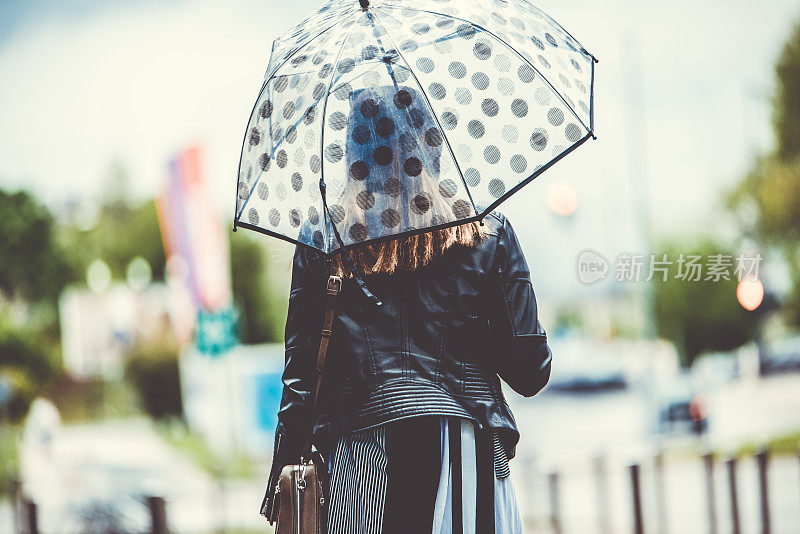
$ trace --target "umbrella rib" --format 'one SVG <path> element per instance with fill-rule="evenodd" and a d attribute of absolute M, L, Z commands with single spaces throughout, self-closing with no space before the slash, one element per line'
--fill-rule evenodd
<path fill-rule="evenodd" d="M 332 65 L 332 73 L 328 89 L 326 93 L 322 109 L 320 136 L 320 181 L 325 184 L 324 175 L 324 164 L 325 156 L 324 152 L 325 126 L 326 112 L 328 100 L 336 77 L 336 69 L 342 54 L 344 48 L 353 30 L 351 29 L 343 36 L 342 44 Z M 335 224 L 325 206 L 323 206 L 324 218 L 330 220 L 331 226 Z M 326 223 L 324 227 L 325 234 L 324 235 L 326 250 L 329 243 L 328 227 Z"/>
<path fill-rule="evenodd" d="M 242 206 L 242 208 L 237 216 L 237 221 L 239 220 L 254 190 L 266 170 L 261 170 L 249 193 Z M 272 160 L 276 151 L 280 148 L 286 139 L 284 135 L 273 147 L 270 151 L 270 160 Z M 306 118 L 301 114 L 301 118 L 294 122 L 292 126 L 297 127 Z M 317 107 L 319 100 L 309 107 L 310 108 Z M 258 100 L 256 100 L 256 105 L 258 104 Z M 240 162 L 240 168 L 241 166 L 241 160 Z M 245 137 L 246 140 L 247 135 Z"/>
<path fill-rule="evenodd" d="M 283 61 L 263 83 L 252 109 L 250 117 L 252 119 L 262 95 L 268 87 L 269 82 L 275 78 L 275 74 L 288 60 L 314 40 L 335 26 L 337 24 L 332 24 L 307 42 L 290 56 Z M 239 211 L 235 216 L 234 223 L 234 230 L 238 223 L 261 177 L 265 171 L 262 169 L 253 184 Z M 250 121 L 248 121 L 244 137 L 237 176 L 237 196 L 238 194 L 238 186 L 241 181 L 241 165 L 245 146 L 250 129 Z M 270 159 L 272 159 L 276 151 L 283 143 L 284 138 L 276 145 L 274 145 L 270 152 Z M 295 123 L 295 127 L 303 120 L 302 118 Z M 317 101 L 314 106 L 318 105 Z M 272 122 L 270 116 L 270 123 Z"/>
<path fill-rule="evenodd" d="M 380 37 L 375 17 L 373 13 L 367 13 L 368 18 L 372 24 L 373 36 L 376 40 L 384 57 L 388 57 L 388 54 Z M 401 90 L 395 74 L 395 68 L 391 61 L 385 61 L 384 63 L 387 73 L 390 77 L 396 91 Z M 408 192 L 404 190 L 402 194 L 404 203 L 408 202 Z M 409 218 L 407 211 L 404 215 L 403 223 L 409 225 L 408 216 Z M 380 27 L 389 38 L 391 41 L 391 37 L 388 34 L 382 24 Z M 408 109 L 405 109 L 406 118 L 410 120 L 410 114 Z M 392 49 L 399 54 L 399 52 L 396 48 Z M 402 68 L 409 70 L 406 66 Z"/>
<path fill-rule="evenodd" d="M 589 106 L 590 114 L 589 112 L 590 126 L 593 138 L 597 139 L 594 135 L 594 96 L 595 66 L 596 60 L 591 63 L 591 76 L 590 87 Z"/>
<path fill-rule="evenodd" d="M 473 208 L 473 212 L 477 215 L 478 209 L 472 197 L 471 193 L 457 159 L 448 138 L 443 129 L 439 119 L 425 91 L 413 70 L 408 66 L 406 68 L 414 79 L 430 111 L 432 116 L 435 121 L 445 143 L 461 179 L 468 197 Z M 373 17 L 381 26 L 395 49 L 406 65 L 410 65 L 398 47 L 382 22 L 375 17 Z"/>
<path fill-rule="evenodd" d="M 530 61 L 506 41 L 493 32 L 480 25 L 465 19 L 455 16 L 417 8 L 405 6 L 403 7 L 392 4 L 384 4 L 381 6 L 393 9 L 408 9 L 423 13 L 437 15 L 461 21 L 488 34 L 504 45 L 528 65 L 535 70 L 551 89 L 561 100 L 580 123 L 588 132 L 593 132 L 578 115 L 570 104 L 566 101 L 564 97 L 552 84 L 546 76 Z"/>
<path fill-rule="evenodd" d="M 587 50 L 575 37 L 558 22 L 545 12 L 536 6 L 531 3 L 527 0 L 522 0 L 534 9 L 539 12 L 539 14 L 546 18 L 553 24 L 563 31 L 567 36 L 577 43 L 580 47 L 580 51 L 591 57 L 594 63 L 599 62 L 596 57 Z"/>
<path fill-rule="evenodd" d="M 307 42 L 300 47 L 285 58 L 272 72 L 272 76 L 281 68 L 301 50 L 305 48 L 309 44 L 320 37 L 322 35 L 335 26 L 339 25 L 341 21 L 337 19 L 337 21 L 333 23 L 318 33 L 312 38 L 309 38 Z M 272 77 L 270 75 L 270 80 Z"/>
<path fill-rule="evenodd" d="M 485 213 L 489 213 L 523 187 L 535 179 L 562 159 L 580 146 L 590 138 L 594 138 L 592 132 L 588 132 L 587 134 L 563 151 L 557 156 L 553 158 L 546 164 L 541 166 L 532 174 L 527 178 L 513 187 L 502 196 L 496 200 L 486 208 Z"/>
<path fill-rule="evenodd" d="M 250 132 L 250 122 L 256 111 L 261 95 L 262 95 L 267 84 L 266 80 L 262 85 L 251 112 L 245 132 L 241 150 L 239 164 L 237 170 L 236 202 L 238 205 L 239 197 L 239 186 L 241 182 L 241 175 L 242 163 L 244 155 L 245 146 L 247 142 L 248 135 Z M 234 232 L 236 229 L 240 218 L 253 190 L 252 188 L 242 204 L 242 209 L 237 213 L 235 209 L 234 224 Z M 255 182 L 258 183 L 258 177 Z"/>

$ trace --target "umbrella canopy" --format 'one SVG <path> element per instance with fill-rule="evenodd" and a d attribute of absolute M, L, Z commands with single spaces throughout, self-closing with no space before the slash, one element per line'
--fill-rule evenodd
<path fill-rule="evenodd" d="M 343 247 L 477 220 L 593 135 L 593 99 L 594 57 L 554 20 L 524 0 L 332 0 L 274 43 L 265 78 L 246 130 L 239 169 L 235 224 L 330 253 Z"/>

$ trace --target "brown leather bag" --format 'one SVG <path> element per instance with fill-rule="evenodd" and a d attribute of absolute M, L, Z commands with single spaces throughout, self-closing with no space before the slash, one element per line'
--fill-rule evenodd
<path fill-rule="evenodd" d="M 324 534 L 327 515 L 326 501 L 323 490 L 321 472 L 325 472 L 324 462 L 319 454 L 312 455 L 313 425 L 316 416 L 317 400 L 325 366 L 325 360 L 332 332 L 335 308 L 335 300 L 341 289 L 342 284 L 341 277 L 330 275 L 327 284 L 327 304 L 319 346 L 316 369 L 316 381 L 312 399 L 312 411 L 300 464 L 283 466 L 275 489 L 278 511 L 276 534 Z"/>
<path fill-rule="evenodd" d="M 278 510 L 278 520 L 275 534 L 321 534 L 325 511 L 325 500 L 321 483 L 318 476 L 316 465 L 312 462 L 295 465 L 288 465 L 284 467 L 280 475 L 277 486 Z"/>

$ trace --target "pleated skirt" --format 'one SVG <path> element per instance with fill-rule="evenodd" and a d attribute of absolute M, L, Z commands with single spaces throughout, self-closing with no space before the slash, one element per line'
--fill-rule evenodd
<path fill-rule="evenodd" d="M 333 534 L 383 534 L 410 533 L 455 534 L 523 534 L 523 526 L 510 476 L 495 468 L 495 441 L 491 432 L 478 432 L 470 419 L 424 416 L 400 420 L 350 434 L 337 442 L 329 457 L 330 493 L 328 513 L 328 533 Z"/>

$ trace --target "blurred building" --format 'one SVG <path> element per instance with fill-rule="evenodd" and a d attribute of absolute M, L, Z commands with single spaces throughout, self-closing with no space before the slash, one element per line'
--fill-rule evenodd
<path fill-rule="evenodd" d="M 108 379 L 121 378 L 124 369 L 123 358 L 136 341 L 155 339 L 170 334 L 174 303 L 170 289 L 163 284 L 152 284 L 139 291 L 125 284 L 118 283 L 99 293 L 83 288 L 68 288 L 61 295 L 59 305 L 63 360 L 65 371 L 77 378 L 101 377 Z"/>

